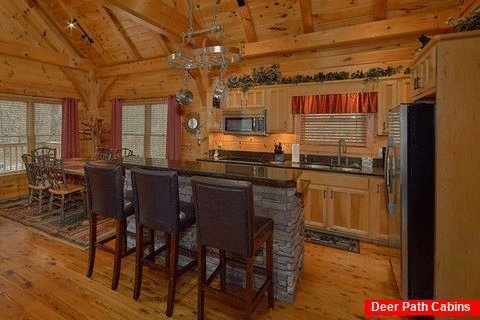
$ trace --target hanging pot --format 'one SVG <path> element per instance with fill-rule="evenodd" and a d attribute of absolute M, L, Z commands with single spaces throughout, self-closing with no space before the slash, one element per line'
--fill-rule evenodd
<path fill-rule="evenodd" d="M 193 95 L 191 91 L 185 88 L 183 88 L 176 92 L 176 100 L 178 104 L 183 105 L 187 105 L 191 104 L 193 99 Z"/>

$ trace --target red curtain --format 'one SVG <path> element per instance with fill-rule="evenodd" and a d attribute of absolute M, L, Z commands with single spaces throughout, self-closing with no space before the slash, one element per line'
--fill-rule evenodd
<path fill-rule="evenodd" d="M 77 99 L 73 98 L 63 98 L 62 101 L 62 158 L 65 159 L 80 157 L 79 127 L 78 108 L 78 104 Z"/>
<path fill-rule="evenodd" d="M 321 95 L 299 96 L 292 96 L 292 113 L 297 114 L 311 114 L 334 113 L 373 113 L 377 112 L 378 95 L 377 92 L 366 92 L 362 93 L 353 93 L 333 94 Z"/>
<path fill-rule="evenodd" d="M 168 98 L 168 107 L 167 130 L 166 153 L 167 159 L 172 160 L 181 160 L 181 108 L 176 101 L 175 95 L 170 95 Z"/>
<path fill-rule="evenodd" d="M 115 97 L 112 101 L 111 127 L 110 134 L 110 148 L 113 149 L 121 150 L 122 146 L 122 100 Z"/>

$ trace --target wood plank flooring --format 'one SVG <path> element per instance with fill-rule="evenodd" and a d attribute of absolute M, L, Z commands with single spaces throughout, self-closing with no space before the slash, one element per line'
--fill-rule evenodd
<path fill-rule="evenodd" d="M 166 319 L 165 312 L 168 281 L 165 277 L 145 268 L 140 298 L 136 302 L 132 297 L 135 259 L 133 254 L 123 261 L 119 287 L 115 292 L 110 289 L 113 261 L 113 256 L 98 250 L 92 279 L 86 277 L 87 251 L 83 251 L 0 216 L 0 319 Z M 399 299 L 389 258 L 394 252 L 387 248 L 361 243 L 361 254 L 352 253 L 318 245 L 306 243 L 302 279 L 293 305 L 277 301 L 274 310 L 269 310 L 264 301 L 254 319 L 365 319 L 363 312 L 363 300 L 368 299 Z M 190 271 L 178 283 L 174 313 L 171 319 L 195 319 L 197 307 L 197 280 L 195 271 Z M 206 299 L 206 319 L 242 319 L 242 314 L 238 311 Z"/>

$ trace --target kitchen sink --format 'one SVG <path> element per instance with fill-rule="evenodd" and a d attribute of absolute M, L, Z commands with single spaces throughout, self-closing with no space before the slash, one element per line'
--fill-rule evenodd
<path fill-rule="evenodd" d="M 363 170 L 359 167 L 349 167 L 332 165 L 324 164 L 312 163 L 308 163 L 306 164 L 302 164 L 302 167 L 310 169 L 315 169 L 328 171 L 345 172 L 360 172 Z"/>
<path fill-rule="evenodd" d="M 302 166 L 306 168 L 315 169 L 324 169 L 324 170 L 328 169 L 330 170 L 334 170 L 334 167 L 330 166 L 331 165 L 319 164 L 303 164 Z"/>

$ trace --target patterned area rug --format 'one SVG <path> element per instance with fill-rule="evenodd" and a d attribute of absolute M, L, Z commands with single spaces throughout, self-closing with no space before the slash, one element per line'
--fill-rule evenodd
<path fill-rule="evenodd" d="M 0 215 L 41 231 L 72 244 L 84 250 L 88 248 L 89 234 L 89 223 L 84 206 L 81 202 L 77 202 L 65 211 L 65 218 L 63 221 L 59 210 L 48 213 L 48 203 L 42 204 L 42 212 L 38 215 L 38 201 L 33 201 L 31 207 L 28 206 L 28 202 L 26 197 L 18 198 L 0 201 Z M 115 233 L 115 222 L 113 219 L 99 218 L 97 232 L 97 236 L 99 240 L 107 237 Z"/>
<path fill-rule="evenodd" d="M 311 230 L 305 229 L 305 239 L 306 241 L 323 245 L 340 249 L 353 252 L 358 253 L 360 252 L 359 241 L 355 239 L 346 238 L 340 236 L 327 234 L 320 231 L 315 230 Z"/>

